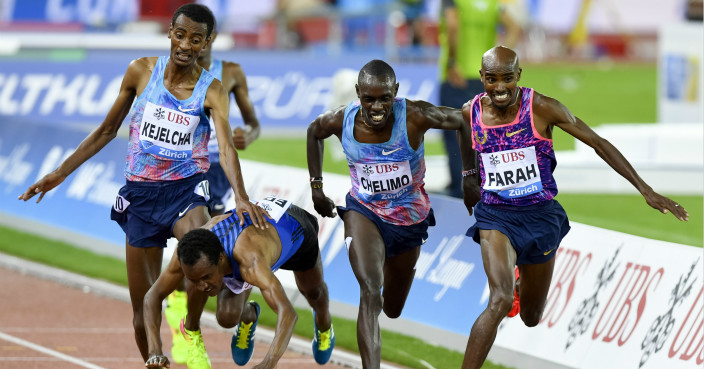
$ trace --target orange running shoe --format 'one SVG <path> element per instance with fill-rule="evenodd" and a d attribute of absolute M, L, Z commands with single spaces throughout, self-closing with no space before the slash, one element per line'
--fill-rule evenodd
<path fill-rule="evenodd" d="M 515 267 L 516 288 L 515 286 L 514 290 L 514 296 L 512 308 L 506 316 L 510 318 L 515 316 L 519 314 L 520 310 L 520 306 L 518 290 L 519 271 L 518 267 Z"/>

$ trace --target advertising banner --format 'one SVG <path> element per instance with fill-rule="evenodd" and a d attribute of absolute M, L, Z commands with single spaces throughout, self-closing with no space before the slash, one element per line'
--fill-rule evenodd
<path fill-rule="evenodd" d="M 548 360 L 572 368 L 701 368 L 704 361 L 704 285 L 702 279 L 702 249 L 648 239 L 572 222 L 573 228 L 563 241 L 557 255 L 556 264 L 544 314 L 538 326 L 528 329 L 519 318 L 505 319 L 500 328 L 495 345 Z"/>
<path fill-rule="evenodd" d="M 543 317 L 537 327 L 527 328 L 519 317 L 505 319 L 499 329 L 495 346 L 574 368 L 700 368 L 704 361 L 704 286 L 702 249 L 647 239 L 572 222 L 572 227 L 557 253 L 555 267 Z M 32 183 L 57 166 L 85 138 L 85 133 L 51 126 L 5 122 L 0 125 L 0 212 L 21 219 L 29 219 L 120 245 L 124 244 L 124 233 L 108 216 L 119 188 L 124 184 L 123 168 L 127 141 L 118 137 L 93 158 L 85 163 L 39 203 L 18 201 L 17 197 Z M 478 245 L 463 234 L 474 221 L 460 200 L 431 195 L 437 223 L 422 246 L 413 284 L 401 318 L 467 336 L 472 325 L 487 304 L 489 293 Z M 359 285 L 351 269 L 344 239 L 344 226 L 339 217 L 322 219 L 313 209 L 307 170 L 247 161 L 241 161 L 248 194 L 253 201 L 271 194 L 288 199 L 317 216 L 320 223 L 319 238 L 323 263 L 331 300 L 357 306 L 359 302 Z M 349 176 L 324 173 L 325 192 L 337 205 L 342 205 L 350 184 Z M 285 287 L 296 288 L 291 272 L 279 271 L 278 275 Z"/>
<path fill-rule="evenodd" d="M 80 123 L 97 125 L 102 121 L 115 100 L 124 74 L 131 60 L 150 54 L 142 52 L 128 51 L 120 52 L 107 51 L 99 53 L 91 52 L 86 58 L 78 61 L 16 60 L 0 60 L 0 119 L 28 119 L 55 124 L 68 123 Z M 307 127 L 316 117 L 326 111 L 333 101 L 333 95 L 354 96 L 354 86 L 356 79 L 337 87 L 332 78 L 339 69 L 351 69 L 358 71 L 368 60 L 357 57 L 340 60 L 281 53 L 263 54 L 216 53 L 215 57 L 239 62 L 246 74 L 250 97 L 264 134 L 276 133 L 276 129 L 299 130 L 303 136 Z M 398 95 L 409 98 L 435 101 L 437 93 L 436 68 L 435 64 L 402 64 L 394 67 L 400 84 Z M 230 121 L 233 126 L 242 125 L 241 115 L 235 101 L 231 96 L 230 109 Z M 281 68 L 281 58 L 286 58 L 286 68 Z M 164 51 L 160 51 L 151 56 L 162 55 Z"/>

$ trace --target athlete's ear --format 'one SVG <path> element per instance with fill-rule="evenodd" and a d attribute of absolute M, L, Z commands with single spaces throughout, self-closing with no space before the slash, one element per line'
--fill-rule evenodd
<path fill-rule="evenodd" d="M 361 99 L 360 94 L 359 88 L 358 84 L 355 84 L 355 88 L 357 97 Z"/>
<path fill-rule="evenodd" d="M 522 68 L 519 67 L 518 69 L 516 81 L 518 81 L 516 82 L 520 81 L 521 74 L 522 72 Z"/>
<path fill-rule="evenodd" d="M 167 34 L 167 38 L 171 39 L 171 34 L 173 30 L 173 25 L 170 25 L 169 28 L 169 30 Z"/>
<path fill-rule="evenodd" d="M 399 83 L 397 82 L 394 87 L 394 97 L 396 97 L 399 87 Z"/>

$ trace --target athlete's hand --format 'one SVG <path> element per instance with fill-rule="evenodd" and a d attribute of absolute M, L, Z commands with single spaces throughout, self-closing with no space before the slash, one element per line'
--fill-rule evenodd
<path fill-rule="evenodd" d="M 243 200 L 238 196 L 235 201 L 236 203 L 236 208 L 235 210 L 240 220 L 240 226 L 244 226 L 244 213 L 248 213 L 252 222 L 257 228 L 264 229 L 269 227 L 269 223 L 265 220 L 268 216 L 270 218 L 268 214 L 265 210 L 253 203 L 248 200 Z"/>
<path fill-rule="evenodd" d="M 152 354 L 146 362 L 145 366 L 148 368 L 170 368 L 170 363 L 168 359 L 165 355 L 161 354 Z"/>
<path fill-rule="evenodd" d="M 252 141 L 249 136 L 249 132 L 251 131 L 251 126 L 246 125 L 244 128 L 238 127 L 233 130 L 233 140 L 236 150 L 244 150 Z"/>
<path fill-rule="evenodd" d="M 480 201 L 481 197 L 480 187 L 477 183 L 476 178 L 469 176 L 467 177 L 463 177 L 462 188 L 463 186 L 463 200 L 466 207 L 468 211 L 470 216 L 473 215 L 473 207 Z"/>
<path fill-rule="evenodd" d="M 664 214 L 670 212 L 681 221 L 689 221 L 689 215 L 687 211 L 679 204 L 674 201 L 651 190 L 651 191 L 644 193 L 643 195 L 647 203 L 652 207 L 658 210 Z"/>
<path fill-rule="evenodd" d="M 322 189 L 312 189 L 312 197 L 314 205 L 314 208 L 321 216 L 326 217 L 334 218 L 337 214 L 335 210 L 335 204 L 330 198 L 326 197 Z"/>
<path fill-rule="evenodd" d="M 40 195 L 35 203 L 39 203 L 47 192 L 54 188 L 60 184 L 64 181 L 66 177 L 59 174 L 55 171 L 54 171 L 46 175 L 34 184 L 29 187 L 26 192 L 18 197 L 18 199 L 26 201 L 28 200 L 37 194 L 41 194 Z"/>
<path fill-rule="evenodd" d="M 455 65 L 447 69 L 447 80 L 450 84 L 452 86 L 456 88 L 467 88 L 467 81 L 463 76 L 459 67 Z"/>

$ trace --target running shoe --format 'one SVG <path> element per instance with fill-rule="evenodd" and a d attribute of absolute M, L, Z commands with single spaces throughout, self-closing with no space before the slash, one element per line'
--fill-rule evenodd
<path fill-rule="evenodd" d="M 173 362 L 180 364 L 186 364 L 188 357 L 188 345 L 184 337 L 180 331 L 180 321 L 185 318 L 187 314 L 187 299 L 186 292 L 176 290 L 167 297 L 167 306 L 164 312 L 165 317 L 171 331 L 172 337 L 172 347 L 171 351 Z"/>
<path fill-rule="evenodd" d="M 516 266 L 514 271 L 515 273 L 516 285 L 514 289 L 514 296 L 512 308 L 507 315 L 508 318 L 513 317 L 519 314 L 520 310 L 520 306 L 518 290 L 519 270 Z"/>
<path fill-rule="evenodd" d="M 312 342 L 312 348 L 314 359 L 318 364 L 323 365 L 329 361 L 335 344 L 335 337 L 332 323 L 329 329 L 325 331 L 321 331 L 317 329 L 317 324 L 315 323 L 316 315 L 314 311 L 314 338 Z"/>
<path fill-rule="evenodd" d="M 254 306 L 256 313 L 256 317 L 255 321 L 248 323 L 241 322 L 236 326 L 236 331 L 232 338 L 231 345 L 232 356 L 235 363 L 240 366 L 244 366 L 248 363 L 252 356 L 254 348 L 254 337 L 260 313 L 260 306 L 254 301 L 250 301 L 248 302 Z"/>
<path fill-rule="evenodd" d="M 181 320 L 180 326 L 180 330 L 186 341 L 188 346 L 188 358 L 186 362 L 188 369 L 211 369 L 211 363 L 205 348 L 202 335 L 200 330 L 192 331 L 185 329 L 183 320 Z"/>

